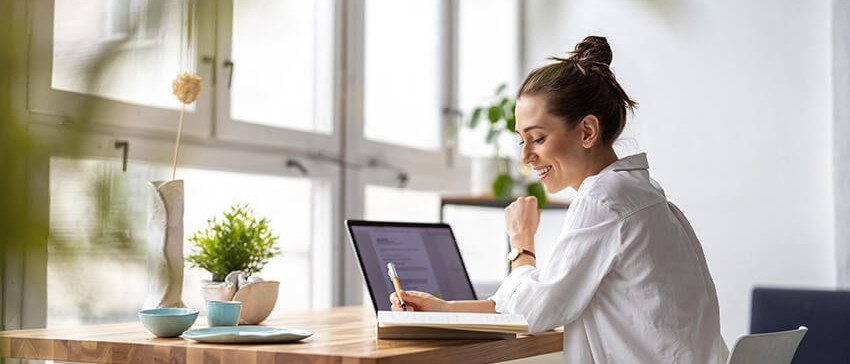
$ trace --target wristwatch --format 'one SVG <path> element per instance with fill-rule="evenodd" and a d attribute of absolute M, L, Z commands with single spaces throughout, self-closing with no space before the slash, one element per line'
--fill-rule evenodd
<path fill-rule="evenodd" d="M 536 259 L 536 258 L 535 254 L 531 251 L 523 248 L 514 248 L 508 253 L 507 258 L 509 262 L 513 262 L 517 259 L 523 254 L 527 254 Z"/>

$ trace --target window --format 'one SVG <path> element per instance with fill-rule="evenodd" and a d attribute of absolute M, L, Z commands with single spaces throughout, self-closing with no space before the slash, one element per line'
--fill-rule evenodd
<path fill-rule="evenodd" d="M 332 100 L 333 2 L 329 0 L 311 1 L 285 0 L 235 0 L 233 4 L 231 52 L 228 74 L 225 81 L 230 88 L 230 119 L 246 122 L 329 134 L 332 129 Z"/>
<path fill-rule="evenodd" d="M 203 89 L 196 103 L 187 107 L 183 132 L 186 136 L 201 138 L 211 135 L 213 68 L 199 61 L 199 54 L 213 53 L 213 22 L 207 2 L 154 0 L 97 0 L 82 2 L 66 0 L 28 0 L 31 28 L 27 100 L 28 111 L 41 122 L 52 123 L 97 125 L 94 129 L 105 127 L 174 134 L 182 106 L 172 94 L 171 81 L 181 72 L 198 72 L 201 76 Z"/>
<path fill-rule="evenodd" d="M 443 21 L 441 2 L 429 0 L 403 1 L 385 0 L 367 0 L 365 8 L 364 111 L 365 137 L 371 140 L 429 150 L 439 149 L 441 145 L 441 113 L 442 101 L 441 68 L 443 54 L 440 29 Z M 406 129 L 406 134 L 397 132 Z"/>
<path fill-rule="evenodd" d="M 80 2 L 71 0 L 55 0 L 54 17 L 53 61 L 51 85 L 54 89 L 99 96 L 108 99 L 155 107 L 178 109 L 181 105 L 171 94 L 170 85 L 175 76 L 185 69 L 184 65 L 193 65 L 189 60 L 195 53 L 184 40 L 186 30 L 184 23 L 188 9 L 186 1 L 149 0 L 101 0 Z"/>
<path fill-rule="evenodd" d="M 439 215 L 440 198 L 438 193 L 427 191 L 419 191 L 375 185 L 367 185 L 365 191 L 365 218 L 371 220 L 396 221 L 423 222 L 439 222 Z"/>
<path fill-rule="evenodd" d="M 135 320 L 136 311 L 141 307 L 145 296 L 145 219 L 147 212 L 144 207 L 149 205 L 142 181 L 153 172 L 152 167 L 135 168 L 130 176 L 122 176 L 120 162 L 94 159 L 79 160 L 53 157 L 50 162 L 50 225 L 48 247 L 47 281 L 48 301 L 47 325 L 52 327 L 107 322 L 122 322 Z"/>
<path fill-rule="evenodd" d="M 215 93 L 216 101 L 215 119 L 216 137 L 222 140 L 320 153 L 334 157 L 340 153 L 340 135 L 338 131 L 335 108 L 339 91 L 335 88 L 342 74 L 335 71 L 341 63 L 339 18 L 342 3 L 329 0 L 311 1 L 232 0 L 217 2 L 215 21 L 217 31 L 215 56 L 208 56 L 214 67 L 217 81 Z"/>
<path fill-rule="evenodd" d="M 171 93 L 171 81 L 182 71 L 196 72 L 203 78 L 200 98 L 187 110 L 177 178 L 185 179 L 185 238 L 204 226 L 205 221 L 236 202 L 249 202 L 259 215 L 268 215 L 281 236 L 282 256 L 271 262 L 261 277 L 283 281 L 277 310 L 292 310 L 360 302 L 357 268 L 339 221 L 344 217 L 436 221 L 439 217 L 439 195 L 468 189 L 467 160 L 450 155 L 445 142 L 446 125 L 453 117 L 446 113 L 476 96 L 480 90 L 456 85 L 461 78 L 471 86 L 490 73 L 485 92 L 501 81 L 511 62 L 495 64 L 481 72 L 458 75 L 458 66 L 491 59 L 478 54 L 504 36 L 502 27 L 491 27 L 489 32 L 463 34 L 462 14 L 488 10 L 489 3 L 439 0 L 394 1 L 384 0 L 333 1 L 259 0 L 192 1 L 142 0 L 28 0 L 31 29 L 27 102 L 36 141 L 47 148 L 49 157 L 36 163 L 36 175 L 49 175 L 49 187 L 32 193 L 50 196 L 41 212 L 50 217 L 50 236 L 44 256 L 45 276 L 33 278 L 47 289 L 48 322 L 52 326 L 133 320 L 145 296 L 145 253 L 148 198 L 147 181 L 168 178 L 180 106 Z M 207 273 L 187 268 L 184 277 L 184 302 L 201 309 L 199 282 Z M 112 147 L 116 140 L 130 140 L 128 171 L 121 171 L 120 152 Z M 309 270 L 310 278 L 295 282 L 282 277 L 302 276 Z M 60 124 L 86 124 L 77 132 Z M 456 48 L 468 41 L 471 54 Z M 494 57 L 512 56 L 501 48 Z M 487 36 L 487 42 L 470 39 Z"/>

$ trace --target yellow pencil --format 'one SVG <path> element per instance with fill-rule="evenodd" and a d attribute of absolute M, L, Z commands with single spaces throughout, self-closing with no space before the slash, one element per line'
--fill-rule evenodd
<path fill-rule="evenodd" d="M 396 291 L 396 295 L 401 303 L 401 308 L 406 311 L 406 305 L 402 299 L 400 295 L 401 290 L 396 269 L 394 264 L 390 262 L 391 263 L 387 263 L 388 273 L 389 277 L 390 277 Z"/>

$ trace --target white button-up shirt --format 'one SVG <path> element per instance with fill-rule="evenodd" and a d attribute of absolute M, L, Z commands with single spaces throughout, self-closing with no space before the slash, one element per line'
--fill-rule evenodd
<path fill-rule="evenodd" d="M 667 200 L 662 189 L 649 175 L 646 155 L 642 153 L 618 160 L 596 175 L 588 177 L 583 181 L 567 213 L 565 224 L 546 266 L 536 267 L 525 265 L 513 270 L 492 298 L 498 312 L 522 314 L 527 320 L 531 334 L 564 326 L 564 355 L 567 363 L 724 363 L 729 353 L 720 331 L 718 302 L 714 285 L 700 244 L 692 228 L 680 210 Z"/>

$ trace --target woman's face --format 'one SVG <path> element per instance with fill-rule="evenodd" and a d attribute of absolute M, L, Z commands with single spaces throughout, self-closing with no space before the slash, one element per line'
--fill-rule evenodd
<path fill-rule="evenodd" d="M 586 151 L 582 146 L 582 133 L 578 127 L 567 130 L 564 121 L 557 117 L 548 113 L 545 106 L 545 97 L 541 95 L 523 95 L 517 102 L 515 111 L 516 119 L 516 130 L 522 141 L 521 162 L 530 165 L 548 193 L 556 193 L 568 187 L 578 188 L 585 177 L 589 161 Z"/>

